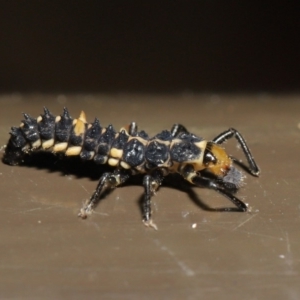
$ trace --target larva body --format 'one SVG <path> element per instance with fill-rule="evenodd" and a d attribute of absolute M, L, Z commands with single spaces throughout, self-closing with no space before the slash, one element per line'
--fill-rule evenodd
<path fill-rule="evenodd" d="M 241 185 L 244 177 L 241 171 L 235 168 L 232 160 L 220 145 L 229 138 L 235 137 L 241 146 L 249 163 L 249 170 L 252 175 L 258 176 L 259 170 L 244 139 L 239 132 L 232 128 L 222 133 L 211 141 L 207 141 L 187 131 L 185 127 L 176 123 L 171 130 L 164 130 L 153 137 L 149 137 L 144 131 L 138 131 L 136 123 L 132 122 L 128 128 L 122 128 L 117 132 L 112 125 L 102 127 L 97 117 L 92 124 L 87 122 L 83 111 L 77 119 L 72 118 L 65 107 L 61 116 L 53 116 L 48 109 L 44 107 L 44 113 L 35 119 L 26 114 L 19 127 L 12 127 L 10 134 L 11 136 L 6 147 L 3 162 L 12 165 L 16 165 L 22 162 L 24 156 L 34 151 L 51 151 L 55 153 L 62 153 L 66 156 L 79 156 L 83 160 L 93 160 L 96 164 L 107 164 L 115 168 L 114 172 L 102 174 L 96 190 L 91 198 L 81 210 L 79 215 L 84 218 L 91 212 L 105 188 L 118 186 L 127 180 L 131 175 L 144 174 L 144 181 L 145 193 L 143 207 L 143 220 L 145 224 L 157 228 L 151 219 L 151 196 L 158 189 L 164 177 L 171 173 L 177 172 L 192 184 L 213 189 L 222 194 L 234 203 L 236 207 L 223 209 L 229 211 L 247 211 L 247 206 L 233 195 Z"/>

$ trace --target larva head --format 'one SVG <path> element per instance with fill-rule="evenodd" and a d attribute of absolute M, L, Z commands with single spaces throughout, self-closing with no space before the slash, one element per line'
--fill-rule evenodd
<path fill-rule="evenodd" d="M 231 167 L 232 163 L 232 161 L 223 148 L 211 142 L 208 142 L 205 150 L 203 162 L 207 170 L 219 177 L 223 177 L 228 171 Z"/>
<path fill-rule="evenodd" d="M 207 171 L 222 179 L 222 182 L 229 185 L 232 185 L 237 188 L 241 186 L 243 181 L 244 177 L 243 173 L 232 165 L 232 160 L 227 154 L 223 148 L 216 144 L 209 142 L 206 147 L 203 160 L 203 164 L 205 165 Z"/>

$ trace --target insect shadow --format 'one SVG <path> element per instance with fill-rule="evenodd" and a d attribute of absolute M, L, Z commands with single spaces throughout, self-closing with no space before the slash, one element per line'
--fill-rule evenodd
<path fill-rule="evenodd" d="M 62 177 L 67 174 L 75 176 L 77 178 L 89 178 L 94 181 L 99 180 L 102 174 L 106 172 L 110 172 L 114 169 L 108 165 L 97 165 L 92 161 L 82 161 L 78 156 L 72 157 L 66 157 L 63 155 L 55 154 L 55 155 L 49 152 L 39 152 L 34 152 L 29 155 L 25 156 L 23 163 L 18 166 L 21 167 L 27 167 L 39 169 L 46 169 L 50 172 L 60 172 Z M 186 193 L 192 202 L 202 210 L 216 212 L 227 211 L 229 207 L 224 207 L 214 208 L 206 204 L 195 191 L 197 189 L 202 189 L 195 186 L 186 181 L 178 174 L 169 174 L 163 181 L 162 187 L 169 187 L 180 191 Z M 131 177 L 128 181 L 118 188 L 129 186 L 142 186 L 143 176 L 141 175 L 136 175 Z M 112 189 L 108 189 L 103 192 L 101 198 L 95 206 L 96 208 L 102 200 L 114 190 Z M 141 213 L 143 212 L 142 206 L 144 198 L 143 193 L 137 200 Z M 232 158 L 235 163 L 245 170 L 248 170 L 247 166 L 233 157 Z M 209 177 L 209 174 L 205 175 Z"/>

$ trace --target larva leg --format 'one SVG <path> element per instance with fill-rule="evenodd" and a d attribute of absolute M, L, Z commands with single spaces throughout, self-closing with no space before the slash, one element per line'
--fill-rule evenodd
<path fill-rule="evenodd" d="M 158 169 L 151 175 L 145 175 L 144 178 L 143 182 L 144 188 L 145 189 L 143 203 L 142 202 L 143 221 L 146 226 L 151 227 L 157 230 L 157 228 L 156 224 L 152 222 L 151 215 L 151 198 L 155 193 L 161 184 L 164 176 L 163 171 L 159 169 Z"/>
<path fill-rule="evenodd" d="M 87 215 L 91 214 L 94 207 L 100 200 L 101 195 L 103 191 L 107 189 L 111 189 L 116 187 L 123 183 L 129 178 L 129 174 L 123 170 L 119 169 L 118 169 L 112 173 L 104 173 L 101 177 L 94 193 L 87 203 L 83 206 L 78 215 L 80 217 L 84 219 L 87 218 Z"/>
<path fill-rule="evenodd" d="M 247 210 L 247 205 L 232 194 L 229 189 L 223 188 L 225 187 L 218 183 L 207 178 L 205 178 L 195 174 L 196 175 L 189 180 L 194 184 L 198 186 L 207 188 L 212 189 L 224 196 L 232 202 L 236 207 L 230 207 L 226 208 L 216 209 L 217 211 L 236 212 L 246 212 Z"/>

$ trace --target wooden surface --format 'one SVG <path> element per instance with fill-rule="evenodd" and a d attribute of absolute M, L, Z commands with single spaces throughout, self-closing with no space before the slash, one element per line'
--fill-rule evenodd
<path fill-rule="evenodd" d="M 153 217 L 158 227 L 158 232 L 143 226 L 138 202 L 144 190 L 138 181 L 113 191 L 97 207 L 94 214 L 86 220 L 77 219 L 77 214 L 83 202 L 93 193 L 102 170 L 97 166 L 83 164 L 77 160 L 62 162 L 51 156 L 41 157 L 27 165 L 12 167 L 0 163 L 1 208 L 0 231 L 0 299 L 223 299 L 300 299 L 300 189 L 299 160 L 300 128 L 300 103 L 297 95 L 196 95 L 192 94 L 168 95 L 27 95 L 14 94 L 0 96 L 0 146 L 8 141 L 10 127 L 19 125 L 22 118 L 21 111 L 37 117 L 45 105 L 56 115 L 61 113 L 63 106 L 67 106 L 73 117 L 77 117 L 82 109 L 86 112 L 88 120 L 92 122 L 96 115 L 104 126 L 111 123 L 117 128 L 134 121 L 151 135 L 180 122 L 194 133 L 210 140 L 227 128 L 234 127 L 244 135 L 263 173 L 258 179 L 247 174 L 246 185 L 237 195 L 249 205 L 250 213 L 225 213 L 202 210 L 201 203 L 214 207 L 231 205 L 227 200 L 213 191 L 193 187 L 197 201 L 193 201 L 177 181 L 167 180 L 153 199 Z M 230 141 L 225 145 L 229 152 L 239 158 L 245 160 L 235 141 Z"/>

